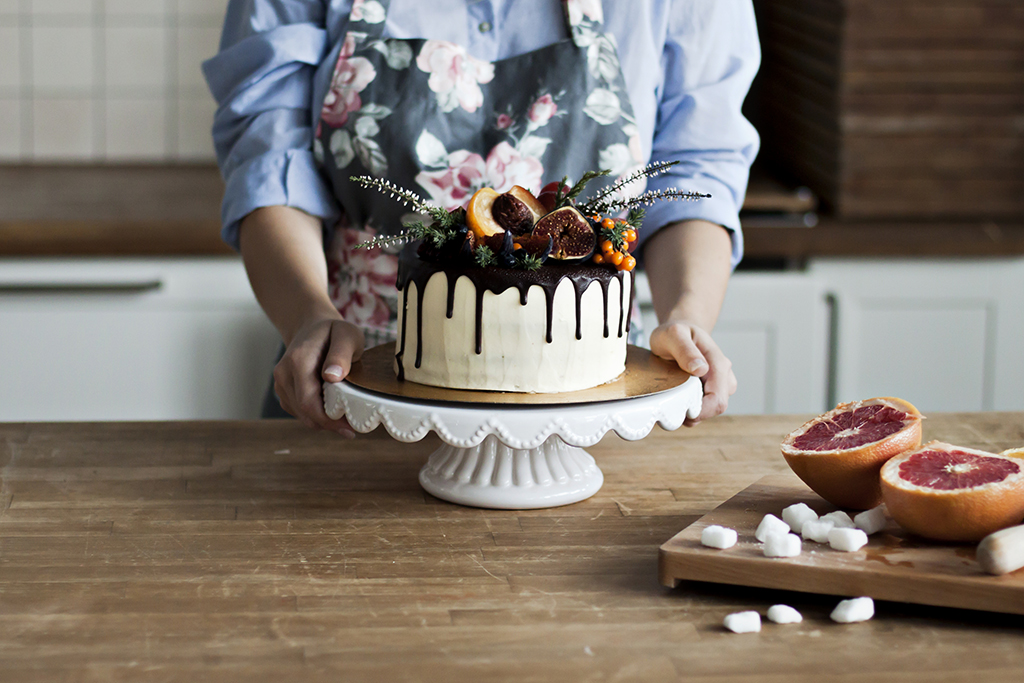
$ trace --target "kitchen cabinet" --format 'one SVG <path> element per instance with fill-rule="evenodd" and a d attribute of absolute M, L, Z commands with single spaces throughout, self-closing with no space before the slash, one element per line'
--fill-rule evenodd
<path fill-rule="evenodd" d="M 740 384 L 728 410 L 731 414 L 817 413 L 840 401 L 875 395 L 898 395 L 915 403 L 923 411 L 1024 410 L 1024 305 L 1024 258 L 916 259 L 814 258 L 801 270 L 770 272 L 739 271 L 733 276 L 714 336 L 733 363 Z M 0 421 L 202 419 L 255 418 L 280 339 L 253 299 L 241 262 L 234 256 L 172 258 L 0 258 Z M 640 273 L 636 288 L 644 327 L 649 333 L 656 325 L 647 282 Z"/>
<path fill-rule="evenodd" d="M 739 387 L 729 406 L 730 414 L 804 412 L 821 412 L 838 402 L 879 395 L 897 395 L 912 402 L 923 411 L 1024 410 L 1024 355 L 1020 351 L 1024 333 L 1024 258 L 969 259 L 815 258 L 799 271 L 735 273 L 713 336 L 734 365 Z M 637 291 L 646 332 L 657 325 L 646 280 L 640 280 Z"/>
<path fill-rule="evenodd" d="M 1024 336 L 1024 259 L 1016 258 L 974 259 L 813 259 L 807 273 L 824 283 L 835 302 L 834 393 L 836 401 L 875 395 L 897 395 L 910 401 L 924 412 L 1024 409 L 1024 354 L 1020 353 Z"/>
<path fill-rule="evenodd" d="M 84 420 L 223 419 L 256 417 L 279 341 L 275 330 L 262 314 L 250 290 L 240 259 L 231 257 L 173 259 L 0 259 L 0 369 L 4 390 L 0 395 L 0 421 Z"/>
<path fill-rule="evenodd" d="M 795 413 L 820 412 L 826 402 L 829 357 L 829 309 L 824 285 L 816 276 L 801 272 L 738 272 L 732 277 L 723 307 L 714 332 L 715 340 L 732 362 L 738 381 L 737 393 L 730 399 L 729 414 Z M 637 284 L 637 295 L 646 335 L 656 327 L 657 319 L 650 301 L 650 288 L 645 276 L 640 273 Z"/>

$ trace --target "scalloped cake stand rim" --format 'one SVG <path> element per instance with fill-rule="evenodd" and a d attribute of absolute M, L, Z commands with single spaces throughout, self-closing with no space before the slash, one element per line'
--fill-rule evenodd
<path fill-rule="evenodd" d="M 325 406 L 331 414 L 332 407 L 344 409 L 354 430 L 367 434 L 383 424 L 387 432 L 397 441 L 416 442 L 434 430 L 444 443 L 421 469 L 419 480 L 426 491 L 443 500 L 467 506 L 500 509 L 538 509 L 579 502 L 595 494 L 603 485 L 603 473 L 583 447 L 594 445 L 611 430 L 630 442 L 647 436 L 657 423 L 667 430 L 678 429 L 689 414 L 692 418 L 699 414 L 703 392 L 699 379 L 692 377 L 677 387 L 640 396 L 587 403 L 565 404 L 488 404 L 437 401 L 385 395 L 344 382 L 325 386 Z"/>

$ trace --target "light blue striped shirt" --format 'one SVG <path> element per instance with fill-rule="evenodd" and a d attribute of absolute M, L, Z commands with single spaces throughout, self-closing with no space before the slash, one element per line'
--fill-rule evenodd
<path fill-rule="evenodd" d="M 739 262 L 743 249 L 738 214 L 744 198 L 750 165 L 759 148 L 759 135 L 739 111 L 759 64 L 760 54 L 751 0 L 603 0 L 605 31 L 615 36 L 646 159 L 681 161 L 670 173 L 650 180 L 648 190 L 672 187 L 712 194 L 712 198 L 696 202 L 660 202 L 649 208 L 641 240 L 670 222 L 698 218 L 726 226 L 733 234 L 733 265 Z M 218 160 L 227 185 L 222 210 L 224 240 L 237 248 L 239 221 L 258 207 L 287 204 L 324 219 L 328 231 L 341 211 L 313 157 L 312 138 L 334 67 L 328 55 L 345 34 L 351 0 L 230 0 L 219 54 L 203 64 L 207 82 L 219 105 L 213 131 Z M 384 31 L 384 38 L 427 38 L 462 43 L 475 58 L 494 61 L 533 51 L 568 37 L 560 1 L 551 0 L 392 0 Z"/>

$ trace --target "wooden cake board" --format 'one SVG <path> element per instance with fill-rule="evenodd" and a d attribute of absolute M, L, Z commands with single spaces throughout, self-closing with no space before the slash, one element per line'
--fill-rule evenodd
<path fill-rule="evenodd" d="M 394 368 L 394 343 L 387 343 L 366 350 L 360 360 L 354 364 L 346 380 L 357 387 L 388 396 L 418 400 L 481 404 L 522 405 L 559 405 L 601 402 L 646 396 L 678 387 L 691 377 L 674 362 L 660 358 L 645 348 L 628 345 L 625 372 L 612 382 L 583 390 L 559 393 L 525 393 L 464 390 L 429 386 L 406 380 L 398 380 Z"/>
<path fill-rule="evenodd" d="M 857 552 L 841 552 L 811 541 L 804 541 L 801 555 L 790 558 L 766 558 L 753 534 L 765 513 L 780 516 L 783 508 L 803 501 L 820 515 L 836 509 L 808 489 L 795 475 L 777 475 L 763 478 L 677 534 L 660 548 L 659 577 L 664 586 L 675 587 L 682 581 L 699 581 L 834 595 L 846 597 L 868 596 L 876 599 L 946 607 L 963 608 L 1024 615 L 1024 569 L 1000 577 L 984 573 L 975 559 L 976 544 L 934 542 L 909 535 L 891 520 L 883 530 L 869 537 L 869 544 Z M 700 545 L 701 531 L 712 523 L 737 530 L 738 544 L 724 551 Z"/>

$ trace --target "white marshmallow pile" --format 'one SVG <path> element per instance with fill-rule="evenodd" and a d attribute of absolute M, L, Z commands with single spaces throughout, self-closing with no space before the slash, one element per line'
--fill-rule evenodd
<path fill-rule="evenodd" d="M 858 550 L 867 544 L 868 540 L 867 534 L 862 530 L 849 528 L 833 528 L 828 533 L 828 542 L 831 548 L 846 552 L 853 552 Z"/>
<path fill-rule="evenodd" d="M 833 520 L 829 519 L 819 519 L 806 522 L 802 528 L 801 534 L 805 540 L 808 540 L 823 544 L 828 542 L 828 535 L 835 525 Z"/>
<path fill-rule="evenodd" d="M 736 531 L 730 528 L 717 525 L 710 525 L 703 529 L 701 535 L 701 543 L 705 546 L 720 549 L 726 549 L 734 546 L 737 542 L 738 535 Z"/>
<path fill-rule="evenodd" d="M 800 612 L 790 606 L 782 604 L 776 604 L 769 608 L 767 612 L 767 618 L 774 623 L 781 624 L 798 623 L 802 622 L 802 616 Z"/>
<path fill-rule="evenodd" d="M 851 517 L 845 511 L 835 511 L 822 516 L 821 517 L 822 520 L 831 520 L 836 528 L 855 528 L 855 525 Z"/>
<path fill-rule="evenodd" d="M 800 536 L 790 533 L 774 533 L 768 535 L 765 539 L 763 545 L 763 553 L 765 557 L 794 557 L 800 555 L 802 547 Z"/>
<path fill-rule="evenodd" d="M 785 522 L 772 514 L 766 514 L 755 531 L 755 538 L 762 543 L 765 542 L 768 536 L 789 533 L 790 529 L 789 525 Z"/>
<path fill-rule="evenodd" d="M 885 527 L 887 521 L 886 517 L 886 513 L 884 505 L 883 504 L 855 515 L 853 519 L 854 523 L 857 528 L 863 530 L 868 536 L 876 533 Z"/>
<path fill-rule="evenodd" d="M 806 522 L 818 520 L 818 516 L 810 507 L 803 503 L 799 503 L 786 507 L 782 512 L 782 519 L 787 524 L 793 533 L 800 534 L 803 526 Z"/>
<path fill-rule="evenodd" d="M 761 623 L 760 614 L 755 611 L 744 611 L 727 615 L 723 622 L 725 628 L 735 633 L 744 633 L 759 632 L 761 629 Z"/>
<path fill-rule="evenodd" d="M 874 615 L 874 605 L 873 600 L 869 597 L 858 597 L 860 598 L 849 599 L 841 601 L 831 613 L 830 618 L 839 623 L 852 623 L 865 621 L 871 619 Z"/>

